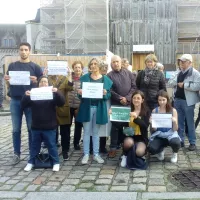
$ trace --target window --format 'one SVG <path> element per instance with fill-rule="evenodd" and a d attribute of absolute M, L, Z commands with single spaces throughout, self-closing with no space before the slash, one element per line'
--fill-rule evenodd
<path fill-rule="evenodd" d="M 13 47 L 14 46 L 13 41 L 13 39 L 9 39 L 9 47 Z"/>
<path fill-rule="evenodd" d="M 8 47 L 8 40 L 6 39 L 4 39 L 3 44 L 4 47 Z"/>

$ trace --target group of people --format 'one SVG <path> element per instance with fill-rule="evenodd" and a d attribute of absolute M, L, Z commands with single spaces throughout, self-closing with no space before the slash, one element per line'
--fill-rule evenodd
<path fill-rule="evenodd" d="M 159 160 L 164 160 L 164 148 L 169 145 L 172 149 L 171 163 L 177 163 L 177 154 L 181 146 L 184 147 L 185 120 L 187 123 L 187 132 L 190 145 L 188 149 L 192 151 L 196 149 L 196 141 L 194 121 L 194 109 L 195 105 L 199 100 L 200 80 L 199 72 L 192 67 L 192 59 L 191 55 L 185 54 L 178 59 L 179 68 L 179 72 L 170 79 L 169 84 L 174 88 L 174 109 L 171 105 L 170 99 L 167 90 L 164 75 L 158 64 L 158 60 L 154 54 L 149 54 L 145 59 L 145 69 L 136 74 L 127 69 L 127 67 L 122 65 L 122 59 L 116 55 L 112 56 L 111 61 L 111 66 L 112 70 L 107 75 L 108 65 L 105 61 L 94 58 L 91 59 L 88 65 L 89 72 L 83 75 L 83 65 L 81 61 L 75 61 L 72 65 L 73 72 L 67 76 L 59 75 L 47 75 L 47 69 L 43 73 L 39 66 L 29 60 L 29 56 L 31 48 L 30 44 L 26 43 L 21 43 L 19 49 L 20 60 L 9 65 L 7 73 L 4 78 L 9 86 L 8 95 L 11 97 L 10 106 L 13 130 L 13 140 L 14 154 L 12 164 L 16 164 L 20 161 L 21 131 L 22 117 L 24 112 L 26 119 L 28 131 L 30 158 L 24 170 L 29 172 L 34 166 L 34 159 L 40 151 L 41 143 L 44 142 L 48 149 L 49 154 L 53 162 L 53 171 L 59 171 L 60 167 L 56 141 L 59 131 L 61 139 L 62 154 L 64 161 L 69 160 L 70 139 L 71 127 L 73 120 L 75 125 L 73 142 L 75 150 L 81 150 L 80 141 L 83 127 L 83 153 L 82 164 L 87 164 L 91 150 L 93 153 L 93 159 L 99 163 L 105 163 L 100 154 L 100 152 L 106 153 L 106 138 L 104 134 L 100 139 L 101 128 L 111 122 L 110 139 L 110 150 L 108 154 L 109 159 L 116 156 L 119 140 L 122 145 L 122 155 L 121 166 L 133 169 L 146 169 L 147 165 L 145 158 L 147 151 L 151 154 L 156 155 Z M 110 106 L 131 107 L 130 122 L 109 121 Z M 103 83 L 102 98 L 87 98 L 83 97 L 83 82 L 94 83 Z M 9 84 L 10 77 L 9 71 L 30 71 L 30 85 L 13 85 Z M 30 99 L 31 89 L 35 87 L 46 87 L 52 86 L 53 99 L 36 101 Z M 172 128 L 152 126 L 152 120 L 151 113 L 166 113 L 171 114 Z M 132 132 L 127 137 L 127 131 Z"/>

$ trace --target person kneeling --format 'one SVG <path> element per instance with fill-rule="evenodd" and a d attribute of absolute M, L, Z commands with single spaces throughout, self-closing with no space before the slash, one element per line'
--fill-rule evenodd
<path fill-rule="evenodd" d="M 30 158 L 28 162 L 28 163 L 24 169 L 24 171 L 30 171 L 34 166 L 34 160 L 36 156 L 40 153 L 41 143 L 44 139 L 45 144 L 47 145 L 48 151 L 53 163 L 53 171 L 59 171 L 60 168 L 59 159 L 56 143 L 56 129 L 57 125 L 56 116 L 56 106 L 60 107 L 64 105 L 65 101 L 65 99 L 63 95 L 59 92 L 58 92 L 57 88 L 52 88 L 53 95 L 53 99 L 47 100 L 31 100 L 30 95 L 31 91 L 26 91 L 21 103 L 22 107 L 31 107 L 32 111 L 32 131 L 31 129 L 32 137 L 32 143 L 30 153 Z M 47 87 L 49 86 L 48 79 L 44 76 L 43 76 L 38 80 L 38 84 L 39 88 L 42 87 Z"/>
<path fill-rule="evenodd" d="M 172 114 L 172 128 L 168 128 L 164 127 L 160 128 L 153 127 L 152 130 L 154 131 L 149 140 L 149 145 L 148 149 L 151 154 L 153 155 L 158 154 L 156 155 L 159 161 L 165 160 L 164 159 L 164 148 L 168 146 L 172 148 L 173 153 L 171 159 L 172 164 L 177 162 L 177 155 L 178 151 L 180 148 L 181 144 L 181 140 L 179 136 L 177 131 L 178 129 L 177 111 L 171 106 L 169 98 L 168 93 L 164 91 L 160 91 L 158 94 L 158 101 L 159 107 L 155 108 L 152 112 L 153 113 Z M 150 123 L 152 123 L 152 119 L 150 119 Z"/>

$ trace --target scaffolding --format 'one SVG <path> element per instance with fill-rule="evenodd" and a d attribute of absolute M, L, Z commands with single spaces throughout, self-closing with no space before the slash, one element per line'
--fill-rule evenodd
<path fill-rule="evenodd" d="M 127 58 L 131 61 L 131 57 L 133 49 L 133 45 L 143 44 L 154 44 L 155 48 L 155 52 L 160 62 L 167 64 L 175 63 L 175 54 L 177 46 L 177 17 L 176 0 L 148 0 L 150 1 L 139 0 L 135 1 L 131 0 L 110 0 L 110 43 L 111 49 L 114 53 Z"/>
<path fill-rule="evenodd" d="M 40 2 L 41 10 L 40 8 L 41 20 L 42 27 L 41 34 L 42 42 L 41 49 L 43 53 L 50 54 L 55 54 L 59 53 L 64 54 L 65 52 L 65 36 L 64 11 L 64 0 L 40 0 Z"/>
<path fill-rule="evenodd" d="M 64 0 L 65 4 L 65 42 L 66 54 L 80 54 L 101 53 L 105 53 L 106 49 L 107 49 L 109 44 L 108 39 L 109 32 L 108 7 L 108 1 L 106 0 Z"/>

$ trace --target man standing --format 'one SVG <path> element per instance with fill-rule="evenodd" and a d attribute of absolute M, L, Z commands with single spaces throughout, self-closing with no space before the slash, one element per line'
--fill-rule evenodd
<path fill-rule="evenodd" d="M 131 97 L 133 93 L 136 89 L 135 78 L 133 74 L 128 70 L 121 67 L 121 59 L 119 56 L 115 55 L 111 58 L 111 61 L 112 71 L 108 73 L 108 77 L 113 81 L 113 85 L 111 89 L 111 105 L 120 106 L 130 106 L 131 101 Z M 116 155 L 117 144 L 118 138 L 118 134 L 122 134 L 123 133 L 119 130 L 122 130 L 124 123 L 122 122 L 114 122 L 113 120 L 111 130 L 111 138 L 110 151 L 108 156 L 113 159 Z"/>
<path fill-rule="evenodd" d="M 40 67 L 34 63 L 30 61 L 29 57 L 31 48 L 30 44 L 25 42 L 20 44 L 19 49 L 20 60 L 16 62 L 11 63 L 8 67 L 7 75 L 3 76 L 9 86 L 9 90 L 8 95 L 9 95 L 11 99 L 10 103 L 10 107 L 12 123 L 13 132 L 12 133 L 13 139 L 14 155 L 12 161 L 12 165 L 16 164 L 20 161 L 21 133 L 21 129 L 23 113 L 25 114 L 28 132 L 29 146 L 29 150 L 31 146 L 31 112 L 30 108 L 25 108 L 27 109 L 22 110 L 21 105 L 21 100 L 23 96 L 27 90 L 31 90 L 31 88 L 35 87 L 37 83 L 37 79 L 41 76 L 42 76 L 42 71 Z M 30 85 L 13 85 L 9 84 L 10 77 L 9 74 L 10 71 L 29 71 L 30 73 Z"/>
<path fill-rule="evenodd" d="M 200 75 L 199 72 L 192 67 L 192 56 L 189 54 L 183 54 L 178 60 L 180 64 L 180 69 L 181 69 L 177 76 L 176 76 L 172 79 L 169 80 L 168 84 L 172 87 L 176 87 L 174 103 L 174 107 L 175 107 L 178 113 L 178 128 L 179 126 L 178 132 L 180 137 L 182 141 L 181 142 L 182 147 L 184 147 L 184 126 L 185 118 L 188 126 L 188 139 L 190 144 L 188 148 L 188 150 L 193 151 L 196 149 L 196 137 L 195 133 L 194 116 L 194 112 L 195 104 L 199 102 L 200 79 Z"/>

